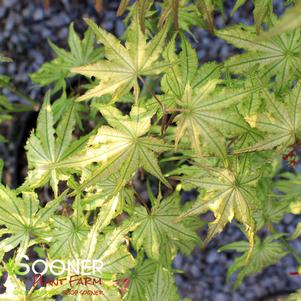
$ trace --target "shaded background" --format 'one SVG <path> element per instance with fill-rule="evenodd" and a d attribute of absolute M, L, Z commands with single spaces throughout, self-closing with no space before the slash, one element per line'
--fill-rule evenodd
<path fill-rule="evenodd" d="M 99 25 L 119 36 L 123 35 L 124 29 L 122 18 L 116 18 L 116 13 L 119 1 L 103 1 L 103 7 L 96 6 L 94 0 L 27 0 L 0 0 L 0 51 L 13 59 L 13 63 L 0 65 L 0 74 L 10 75 L 16 86 L 38 101 L 42 101 L 44 90 L 30 82 L 28 74 L 39 69 L 43 62 L 51 60 L 54 56 L 47 42 L 48 38 L 60 47 L 66 47 L 69 23 L 74 21 L 77 32 L 84 33 L 86 26 L 82 19 L 88 16 L 94 18 Z M 247 278 L 238 290 L 233 291 L 231 283 L 226 284 L 226 271 L 237 255 L 230 252 L 218 254 L 217 249 L 227 243 L 243 239 L 243 234 L 234 226 L 230 224 L 226 227 L 225 231 L 211 242 L 206 250 L 196 249 L 188 258 L 179 254 L 174 261 L 174 267 L 183 270 L 183 274 L 177 274 L 175 279 L 182 297 L 188 297 L 195 301 L 253 301 L 266 300 L 267 296 L 283 294 L 301 287 L 301 277 L 288 276 L 288 272 L 296 270 L 297 264 L 292 256 L 286 256 L 276 265 L 265 269 L 262 273 Z M 0 157 L 5 161 L 5 183 L 12 187 L 16 187 L 22 183 L 26 172 L 26 158 L 24 152 L 24 145 L 31 129 L 35 126 L 37 113 L 31 112 L 17 115 L 13 121 L 2 126 L 1 131 L 5 133 L 10 142 L 0 145 Z M 207 31 L 194 27 L 193 32 L 197 41 L 194 42 L 201 63 L 214 60 L 221 62 L 238 51 L 223 41 L 211 35 Z M 240 22 L 252 25 L 253 21 L 252 11 L 253 7 L 250 0 L 230 18 L 230 13 L 236 1 L 226 0 L 225 5 L 225 16 L 216 15 L 215 22 L 217 28 Z M 286 215 L 283 221 L 278 227 L 279 231 L 292 233 L 296 225 L 301 219 L 292 215 Z M 284 12 L 284 1 L 275 1 L 274 8 L 277 15 Z M 15 96 L 4 89 L 3 93 L 12 101 L 20 100 Z M 301 252 L 301 241 L 297 239 L 291 244 Z M 193 194 L 186 193 L 183 197 L 187 199 L 193 199 Z M 201 230 L 200 235 L 205 237 L 205 232 Z M 274 298 L 270 300 L 280 300 Z"/>

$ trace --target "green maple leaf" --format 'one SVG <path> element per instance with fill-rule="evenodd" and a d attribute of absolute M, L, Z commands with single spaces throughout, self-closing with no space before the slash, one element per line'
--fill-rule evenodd
<path fill-rule="evenodd" d="M 163 54 L 164 60 L 170 64 L 163 76 L 161 82 L 161 88 L 168 97 L 172 96 L 178 99 L 182 98 L 186 87 L 189 83 L 193 90 L 210 80 L 217 79 L 220 77 L 220 66 L 214 62 L 204 64 L 199 68 L 198 56 L 195 50 L 187 40 L 184 35 L 181 35 L 181 48 L 182 50 L 177 56 L 176 49 L 175 37 L 169 42 Z"/>
<path fill-rule="evenodd" d="M 119 279 L 120 275 L 127 273 L 135 266 L 135 261 L 126 244 L 128 233 L 134 230 L 138 225 L 138 223 L 132 222 L 125 222 L 120 226 L 113 228 L 106 229 L 105 234 L 102 233 L 107 225 L 111 222 L 112 218 L 116 216 L 116 209 L 118 202 L 118 198 L 114 198 L 105 205 L 100 212 L 95 223 L 91 228 L 87 236 L 87 238 L 82 245 L 81 253 L 77 255 L 79 259 L 90 259 L 100 260 L 103 262 L 103 266 L 100 271 L 90 272 L 90 277 L 96 277 L 102 279 L 102 284 L 95 286 L 88 286 L 91 290 L 99 289 L 103 291 L 104 295 L 101 300 L 122 300 L 118 287 L 112 283 L 112 280 Z M 87 289 L 87 287 L 79 286 L 78 289 Z M 99 296 L 95 299 L 99 300 Z"/>
<path fill-rule="evenodd" d="M 289 86 L 293 80 L 300 76 L 299 75 L 300 63 L 301 31 L 297 30 L 290 32 L 280 34 L 267 41 L 258 40 L 254 27 L 242 25 L 238 25 L 216 32 L 217 36 L 232 44 L 238 48 L 243 48 L 247 50 L 247 52 L 243 54 L 231 57 L 225 64 L 226 68 L 235 73 L 247 73 L 250 69 L 255 68 L 260 71 L 260 78 L 266 78 L 270 80 L 275 77 L 277 90 L 281 90 Z"/>
<path fill-rule="evenodd" d="M 176 136 L 175 140 L 176 146 L 185 134 L 190 140 L 193 148 L 198 154 L 202 154 L 202 146 L 208 148 L 209 152 L 217 154 L 225 158 L 226 152 L 226 145 L 225 140 L 226 136 L 236 136 L 246 132 L 250 131 L 250 127 L 236 111 L 228 108 L 232 105 L 236 104 L 252 91 L 252 89 L 244 89 L 246 90 L 216 89 L 217 80 L 210 80 L 204 85 L 193 90 L 189 84 L 186 85 L 182 99 L 176 101 L 182 112 L 176 116 L 175 120 L 177 124 Z"/>
<path fill-rule="evenodd" d="M 159 300 L 174 301 L 179 300 L 179 297 L 177 293 L 177 289 L 174 282 L 173 275 L 171 272 L 162 266 L 157 264 L 156 269 L 153 278 L 152 282 L 149 282 L 146 287 L 146 300 L 151 301 L 161 301 Z"/>
<path fill-rule="evenodd" d="M 94 210 L 98 207 L 102 206 L 113 194 L 119 184 L 120 175 L 117 171 L 105 179 L 100 182 L 95 182 L 95 184 L 86 189 L 86 193 L 83 199 L 84 209 L 87 210 Z M 118 193 L 119 201 L 118 207 L 118 211 L 121 213 L 124 208 L 128 209 L 133 208 L 134 204 L 133 200 L 135 199 L 134 194 L 134 188 L 128 185 L 121 188 Z M 82 176 L 82 181 L 88 180 L 93 173 L 93 172 L 97 167 L 87 168 L 83 169 Z M 74 186 L 74 190 L 78 184 L 77 183 Z M 124 206 L 130 206 L 128 208 Z"/>
<path fill-rule="evenodd" d="M 158 75 L 164 69 L 164 65 L 158 62 L 164 43 L 167 30 L 166 25 L 151 41 L 147 42 L 145 35 L 142 33 L 137 14 L 135 14 L 132 22 L 129 28 L 127 42 L 125 46 L 121 44 L 119 40 L 111 34 L 100 28 L 91 20 L 85 20 L 94 32 L 99 42 L 103 44 L 105 48 L 105 54 L 106 60 L 99 61 L 94 64 L 71 69 L 72 72 L 82 74 L 90 77 L 93 76 L 100 81 L 99 85 L 78 98 L 79 101 L 101 96 L 107 94 L 112 95 L 114 100 L 128 92 L 133 86 L 136 100 L 139 94 L 139 89 L 138 79 L 144 76 Z"/>
<path fill-rule="evenodd" d="M 127 237 L 128 233 L 134 230 L 138 225 L 139 223 L 125 222 L 120 226 L 115 228 L 107 231 L 105 235 L 101 235 L 96 245 L 94 255 L 93 253 L 93 258 L 99 259 L 103 261 L 104 265 L 100 273 L 106 274 L 110 274 L 115 275 L 125 273 L 131 268 L 133 268 L 136 262 L 134 258 L 130 252 L 125 244 L 128 238 Z M 83 251 L 82 256 L 86 256 Z M 89 248 L 85 248 L 84 251 L 88 249 Z"/>
<path fill-rule="evenodd" d="M 129 116 L 124 116 L 118 109 L 108 106 L 100 106 L 99 108 L 101 113 L 108 122 L 110 126 L 105 125 L 100 127 L 96 135 L 92 136 L 89 140 L 87 150 L 73 161 L 72 159 L 67 163 L 71 165 L 76 163 L 84 165 L 94 162 L 99 162 L 102 164 L 96 168 L 88 178 L 84 179 L 83 183 L 78 186 L 76 191 L 80 191 L 95 184 L 100 179 L 104 180 L 110 176 L 113 172 L 119 172 L 119 178 L 114 189 L 111 193 L 112 196 L 120 191 L 120 190 L 141 166 L 148 172 L 156 177 L 169 188 L 170 185 L 163 175 L 159 166 L 156 154 L 169 149 L 160 139 L 150 136 L 146 136 L 150 128 L 152 113 L 147 112 L 143 107 L 133 106 Z"/>
<path fill-rule="evenodd" d="M 4 239 L 0 242 L 0 255 L 3 255 L 2 252 L 6 253 L 18 246 L 18 250 L 16 260 L 17 263 L 26 252 L 28 247 L 38 242 L 41 230 L 46 227 L 46 223 L 51 215 L 53 214 L 64 196 L 64 193 L 58 198 L 50 202 L 43 208 L 39 208 L 39 202 L 36 194 L 32 192 L 23 192 L 23 198 L 17 197 L 16 192 L 1 185 L 0 188 L 0 224 L 6 227 L 0 230 L 0 235 L 11 234 L 11 236 Z M 35 236 L 37 240 L 30 238 Z"/>
<path fill-rule="evenodd" d="M 126 301 L 130 301 L 143 300 L 145 297 L 146 292 L 146 288 L 153 279 L 156 268 L 156 262 L 152 260 L 148 259 L 147 260 L 139 262 L 135 268 L 130 272 L 129 277 L 130 281 L 129 282 L 129 290 L 127 294 L 125 299 Z"/>
<path fill-rule="evenodd" d="M 45 238 L 49 240 L 50 247 L 48 253 L 50 258 L 54 259 L 60 258 L 71 257 L 75 257 L 75 254 L 80 254 L 82 247 L 83 243 L 86 239 L 89 229 L 80 204 L 81 200 L 77 197 L 73 205 L 73 214 L 69 217 L 57 215 L 52 216 L 50 220 L 51 224 L 50 231 L 45 232 Z"/>
<path fill-rule="evenodd" d="M 42 67 L 36 72 L 31 74 L 31 78 L 33 81 L 41 86 L 46 86 L 54 82 L 54 86 L 53 93 L 63 88 L 66 88 L 66 83 L 65 78 L 73 76 L 70 71 L 71 68 L 95 62 L 103 56 L 103 48 L 94 48 L 95 40 L 95 36 L 92 30 L 88 29 L 84 35 L 84 37 L 81 41 L 74 29 L 74 25 L 72 22 L 69 27 L 68 44 L 70 51 L 67 51 L 57 46 L 50 41 L 49 42 L 50 46 L 57 56 L 55 59 L 42 65 Z"/>
<path fill-rule="evenodd" d="M 148 259 L 141 262 L 137 265 L 133 271 L 131 271 L 128 277 L 129 279 L 129 289 L 125 299 L 127 301 L 145 300 L 152 301 L 158 301 L 165 300 L 172 301 L 179 300 L 173 278 L 171 272 L 153 260 Z"/>
<path fill-rule="evenodd" d="M 166 252 L 169 262 L 176 256 L 178 249 L 187 254 L 199 243 L 199 239 L 195 232 L 188 227 L 181 223 L 176 223 L 175 220 L 179 215 L 181 211 L 179 205 L 180 197 L 178 193 L 175 193 L 153 208 L 149 214 L 144 207 L 140 207 L 135 210 L 137 222 L 141 225 L 133 232 L 133 244 L 138 251 L 142 246 L 148 256 L 148 257 L 159 261 L 166 264 L 163 256 Z"/>
<path fill-rule="evenodd" d="M 232 161 L 229 169 L 208 168 L 204 167 L 208 171 L 199 171 L 194 174 L 180 177 L 182 183 L 191 185 L 195 187 L 206 189 L 206 195 L 199 198 L 199 200 L 188 210 L 179 217 L 180 220 L 188 216 L 198 215 L 211 210 L 215 216 L 215 220 L 209 223 L 209 227 L 208 234 L 205 240 L 205 245 L 215 236 L 223 230 L 225 226 L 235 218 L 245 226 L 246 232 L 250 242 L 250 253 L 254 243 L 255 222 L 253 218 L 253 214 L 257 206 L 258 202 L 256 195 L 256 184 L 260 177 L 260 173 L 249 168 L 251 163 L 246 157 Z"/>
<path fill-rule="evenodd" d="M 249 122 L 253 128 L 254 127 L 265 133 L 263 141 L 260 141 L 254 145 L 236 151 L 236 153 L 245 152 L 267 150 L 277 148 L 282 151 L 295 142 L 301 137 L 301 120 L 300 116 L 301 100 L 301 84 L 299 81 L 294 88 L 286 97 L 285 101 L 282 103 L 276 100 L 274 95 L 265 91 L 267 111 L 264 113 L 254 115 L 249 117 Z"/>
<path fill-rule="evenodd" d="M 65 179 L 69 172 L 69 169 L 75 167 L 70 165 L 58 166 L 74 155 L 83 147 L 87 138 L 85 137 L 72 143 L 72 134 L 75 123 L 75 119 L 74 117 L 76 104 L 72 101 L 58 125 L 56 130 L 54 130 L 54 124 L 52 108 L 50 104 L 50 93 L 47 92 L 43 105 L 39 114 L 37 127 L 36 131 L 32 131 L 26 145 L 28 163 L 29 165 L 29 170 L 27 178 L 22 188 L 26 187 L 35 188 L 45 185 L 49 181 L 54 192 L 57 196 L 58 183 L 60 179 Z"/>
<path fill-rule="evenodd" d="M 227 275 L 228 279 L 234 272 L 239 270 L 236 281 L 236 288 L 240 285 L 245 277 L 255 273 L 259 273 L 266 267 L 276 263 L 284 256 L 288 254 L 284 249 L 282 244 L 274 240 L 279 239 L 284 234 L 275 234 L 268 237 L 261 242 L 257 236 L 255 240 L 255 245 L 253 250 L 249 258 L 248 264 L 246 266 L 245 262 L 248 255 L 249 243 L 245 241 L 240 241 L 229 244 L 219 249 L 219 251 L 235 250 L 241 253 L 245 253 L 243 255 L 235 259 L 234 262 L 228 270 Z"/>

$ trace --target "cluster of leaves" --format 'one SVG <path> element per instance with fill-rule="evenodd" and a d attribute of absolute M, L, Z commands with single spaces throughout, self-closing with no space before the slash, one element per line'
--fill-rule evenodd
<path fill-rule="evenodd" d="M 0 75 L 0 89 L 5 88 L 9 90 L 18 96 L 22 99 L 26 101 L 26 103 L 13 103 L 4 95 L 0 94 L 0 124 L 4 124 L 4 123 L 13 120 L 13 113 L 31 111 L 37 109 L 36 102 L 28 96 L 21 91 L 16 88 L 11 82 L 12 81 L 10 77 L 5 75 Z M 0 64 L 13 62 L 10 58 L 3 56 L 0 52 Z M 7 138 L 0 134 L 0 143 L 7 142 Z"/>
<path fill-rule="evenodd" d="M 271 11 L 271 1 L 255 1 L 255 26 L 248 26 L 241 24 L 215 31 L 216 36 L 245 51 L 220 64 L 213 62 L 199 65 L 198 57 L 187 35 L 198 16 L 202 16 L 202 22 L 212 29 L 214 4 L 221 8 L 221 1 L 199 1 L 193 3 L 186 1 L 164 1 L 158 14 L 154 1 L 138 1 L 129 8 L 127 31 L 121 40 L 99 27 L 90 19 L 86 20 L 89 27 L 81 41 L 71 23 L 68 40 L 70 52 L 51 45 L 57 57 L 31 76 L 41 86 L 53 85 L 53 91 L 47 93 L 40 111 L 36 127 L 27 140 L 26 147 L 29 171 L 24 184 L 16 190 L 0 186 L 0 207 L 1 239 L 0 260 L 15 250 L 12 261 L 4 260 L 2 270 L 8 272 L 5 295 L 1 295 L 0 300 L 52 300 L 53 296 L 62 294 L 64 300 L 180 300 L 173 279 L 172 261 L 178 252 L 188 254 L 197 246 L 206 245 L 233 220 L 246 236 L 246 241 L 235 242 L 223 247 L 220 251 L 235 250 L 243 254 L 234 261 L 227 276 L 238 271 L 236 282 L 238 286 L 245 277 L 275 263 L 291 251 L 285 234 L 277 233 L 274 227 L 286 213 L 300 214 L 299 188 L 291 189 L 280 183 L 278 188 L 285 194 L 280 199 L 272 193 L 273 181 L 283 154 L 298 147 L 301 137 L 301 77 L 300 73 L 301 29 L 292 25 L 275 35 L 275 29 L 283 23 Z M 104 261 L 103 269 L 89 275 L 102 279 L 102 283 L 90 288 L 103 291 L 102 296 L 63 296 L 67 286 L 41 288 L 27 291 L 24 283 L 15 273 L 15 268 L 27 252 L 35 246 L 43 249 L 41 256 L 51 260 L 97 259 Z M 208 236 L 203 243 L 195 232 L 208 222 L 200 220 L 199 215 L 209 211 L 213 212 L 214 220 L 208 223 Z M 39 189 L 49 185 L 53 198 L 44 205 L 39 200 Z M 197 200 L 181 203 L 181 191 L 195 189 L 198 193 Z M 147 198 L 139 193 L 139 185 L 146 186 Z M 123 0 L 117 13 L 122 14 L 128 3 Z M 294 239 L 301 234 L 300 224 L 290 239 Z M 258 238 L 263 228 L 268 234 L 265 239 Z M 115 284 L 124 281 L 129 284 L 125 289 Z M 78 84 L 79 76 L 85 76 L 84 85 Z M 234 11 L 245 2 L 237 1 Z M 71 93 L 67 93 L 67 84 L 72 86 Z M 57 91 L 61 92 L 59 98 L 52 97 Z M 293 255 L 300 262 L 298 255 L 293 251 Z M 263 22 L 267 31 L 260 28 Z M 96 40 L 101 46 L 95 47 Z M 191 13 L 193 18 L 186 18 Z"/>

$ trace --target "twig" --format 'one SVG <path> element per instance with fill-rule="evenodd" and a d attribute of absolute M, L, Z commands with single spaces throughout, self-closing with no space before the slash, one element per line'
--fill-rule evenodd
<path fill-rule="evenodd" d="M 152 89 L 140 75 L 139 78 L 150 94 L 153 96 L 160 106 L 163 112 L 164 115 L 166 111 L 166 110 L 164 105 L 156 95 Z"/>
<path fill-rule="evenodd" d="M 173 0 L 172 3 L 173 18 L 174 26 L 176 32 L 179 32 L 179 19 L 178 21 L 179 17 L 179 0 Z"/>

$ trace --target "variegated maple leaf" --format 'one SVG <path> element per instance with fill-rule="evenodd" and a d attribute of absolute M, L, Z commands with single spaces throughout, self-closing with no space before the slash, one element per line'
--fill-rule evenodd
<path fill-rule="evenodd" d="M 164 151 L 170 148 L 161 140 L 147 135 L 151 125 L 152 112 L 147 112 L 143 107 L 133 106 L 129 116 L 123 114 L 116 108 L 109 106 L 99 106 L 100 111 L 107 121 L 110 126 L 105 125 L 100 127 L 96 135 L 92 136 L 89 141 L 85 152 L 77 157 L 71 159 L 66 164 L 78 164 L 84 166 L 94 162 L 101 163 L 88 177 L 84 179 L 83 183 L 77 187 L 76 191 L 80 191 L 97 183 L 99 179 L 106 180 L 113 172 L 119 172 L 119 177 L 115 186 L 111 193 L 113 195 L 120 191 L 120 190 L 141 166 L 148 172 L 156 177 L 167 186 L 170 186 L 168 182 L 164 177 L 159 166 L 156 154 Z"/>
<path fill-rule="evenodd" d="M 192 146 L 198 154 L 202 154 L 202 146 L 205 145 L 210 151 L 223 157 L 226 155 L 226 148 L 225 139 L 226 135 L 237 135 L 250 130 L 249 126 L 238 112 L 226 108 L 236 104 L 252 91 L 252 88 L 243 90 L 241 89 L 234 90 L 228 89 L 215 89 L 219 80 L 212 80 L 194 90 L 187 83 L 182 99 L 176 101 L 183 112 L 176 116 L 175 120 L 177 124 L 176 137 L 176 146 L 185 134 L 190 139 Z"/>
<path fill-rule="evenodd" d="M 240 55 L 236 55 L 230 58 L 225 64 L 226 68 L 235 73 L 246 73 L 252 68 L 256 68 L 261 71 L 258 75 L 261 79 L 266 78 L 270 80 L 275 77 L 274 85 L 279 91 L 289 86 L 293 80 L 300 77 L 299 71 L 301 64 L 300 54 L 301 46 L 301 31 L 298 29 L 290 32 L 286 32 L 276 36 L 269 40 L 258 40 L 254 27 L 241 25 L 237 25 L 232 27 L 218 31 L 216 32 L 217 36 L 232 44 L 238 48 L 243 48 L 247 50 L 247 52 Z"/>
<path fill-rule="evenodd" d="M 50 101 L 50 93 L 48 92 L 45 97 L 43 105 L 39 114 L 37 127 L 36 131 L 32 131 L 26 145 L 28 164 L 29 162 L 29 171 L 25 182 L 22 187 L 37 188 L 49 182 L 56 196 L 58 193 L 58 181 L 70 173 L 65 171 L 66 169 L 74 168 L 74 165 L 67 164 L 65 160 L 70 160 L 84 145 L 88 137 L 84 137 L 76 141 L 72 141 L 72 134 L 75 124 L 75 108 L 76 104 L 72 99 L 67 106 L 65 114 L 58 124 L 56 131 L 54 128 L 54 123 L 53 110 Z"/>
<path fill-rule="evenodd" d="M 139 89 L 138 79 L 144 76 L 158 75 L 164 69 L 164 65 L 158 62 L 164 43 L 167 30 L 166 26 L 151 40 L 147 42 L 146 36 L 142 33 L 137 15 L 136 13 L 128 31 L 127 40 L 125 46 L 121 44 L 119 40 L 111 34 L 100 28 L 91 20 L 87 19 L 85 20 L 94 32 L 99 42 L 103 44 L 105 48 L 105 54 L 106 60 L 102 60 L 90 65 L 75 68 L 71 69 L 72 72 L 79 73 L 91 77 L 93 76 L 101 82 L 98 85 L 81 96 L 77 99 L 80 101 L 108 94 L 112 95 L 114 100 L 128 92 L 133 86 L 136 100 L 139 94 Z"/>
<path fill-rule="evenodd" d="M 278 148 L 281 152 L 290 145 L 294 143 L 301 138 L 301 83 L 299 82 L 287 96 L 283 103 L 277 100 L 273 94 L 265 90 L 265 97 L 267 109 L 267 112 L 251 116 L 248 120 L 251 126 L 256 128 L 265 133 L 263 140 L 251 146 L 236 151 L 236 153 L 245 152 L 268 150 L 275 148 Z"/>
<path fill-rule="evenodd" d="M 209 224 L 209 231 L 206 239 L 205 244 L 209 242 L 212 238 L 222 231 L 228 222 L 231 222 L 234 218 L 240 222 L 245 226 L 246 232 L 250 242 L 250 250 L 252 249 L 254 242 L 255 222 L 253 218 L 253 213 L 258 203 L 256 195 L 256 184 L 260 177 L 260 173 L 250 169 L 250 163 L 246 157 L 234 160 L 229 168 L 225 169 L 212 168 L 208 168 L 207 171 L 201 170 L 194 174 L 180 177 L 182 183 L 192 185 L 192 186 L 206 189 L 206 193 L 205 197 L 201 197 L 188 211 L 180 215 L 180 220 L 186 217 L 200 214 L 211 210 L 215 216 L 215 220 Z"/>

